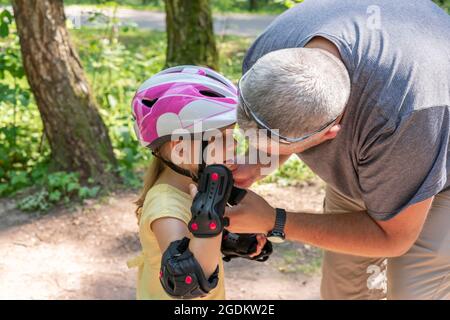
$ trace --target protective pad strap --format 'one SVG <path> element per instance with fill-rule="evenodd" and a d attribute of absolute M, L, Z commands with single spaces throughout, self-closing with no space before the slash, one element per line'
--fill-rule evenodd
<path fill-rule="evenodd" d="M 273 251 L 272 244 L 268 239 L 265 245 L 260 254 L 254 257 L 249 256 L 256 252 L 257 244 L 256 234 L 235 234 L 228 231 L 224 229 L 223 235 L 221 249 L 223 255 L 223 260 L 227 262 L 234 258 L 238 258 L 238 257 L 261 262 L 265 262 L 269 257 Z"/>
<path fill-rule="evenodd" d="M 228 200 L 228 204 L 232 206 L 234 206 L 238 204 L 245 196 L 247 193 L 248 192 L 244 189 L 243 189 L 233 186 L 230 196 Z"/>
<path fill-rule="evenodd" d="M 215 271 L 207 280 L 200 265 L 188 247 L 190 239 L 185 237 L 181 240 L 172 242 L 164 253 L 162 259 L 160 275 L 160 281 L 163 288 L 171 297 L 179 299 L 191 299 L 205 296 L 218 285 L 218 280 L 219 266 Z"/>

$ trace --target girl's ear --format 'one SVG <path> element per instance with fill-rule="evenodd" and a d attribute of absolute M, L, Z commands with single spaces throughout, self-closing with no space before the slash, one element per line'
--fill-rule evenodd
<path fill-rule="evenodd" d="M 182 142 L 183 141 L 170 141 L 169 144 L 169 148 L 168 152 L 173 155 L 174 148 Z M 177 157 L 182 158 L 185 156 L 184 152 L 184 148 L 180 148 L 181 146 L 176 150 L 176 152 L 175 153 Z"/>
<path fill-rule="evenodd" d="M 330 140 L 335 138 L 341 129 L 341 125 L 337 124 L 335 125 L 333 125 L 324 135 L 324 140 Z"/>
<path fill-rule="evenodd" d="M 192 146 L 190 141 L 179 140 L 177 141 L 171 141 L 167 144 L 168 150 L 167 150 L 169 157 L 172 161 L 173 162 L 177 164 L 189 164 L 194 160 L 190 158 L 192 157 Z"/>
<path fill-rule="evenodd" d="M 177 144 L 181 142 L 182 141 L 170 141 L 170 148 L 173 149 Z"/>

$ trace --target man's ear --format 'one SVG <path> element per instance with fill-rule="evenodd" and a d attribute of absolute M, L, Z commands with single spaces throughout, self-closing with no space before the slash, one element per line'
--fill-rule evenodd
<path fill-rule="evenodd" d="M 330 140 L 335 138 L 341 129 L 341 125 L 337 124 L 335 125 L 334 125 L 323 135 L 324 140 Z"/>

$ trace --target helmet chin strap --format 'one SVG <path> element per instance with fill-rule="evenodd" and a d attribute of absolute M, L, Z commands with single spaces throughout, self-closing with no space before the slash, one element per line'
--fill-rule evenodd
<path fill-rule="evenodd" d="M 202 141 L 202 154 L 200 158 L 200 163 L 198 166 L 198 171 L 197 175 L 191 171 L 183 168 L 174 164 L 174 163 L 165 159 L 161 156 L 159 154 L 157 151 L 152 151 L 153 156 L 154 156 L 159 159 L 166 165 L 174 171 L 179 174 L 190 178 L 195 182 L 197 183 L 206 166 L 206 164 L 203 160 L 203 155 L 208 145 L 208 141 Z"/>
<path fill-rule="evenodd" d="M 202 152 L 200 162 L 198 166 L 198 170 L 197 177 L 198 179 L 202 174 L 206 166 L 206 164 L 203 158 L 204 153 L 208 146 L 209 142 L 204 140 L 202 140 Z"/>

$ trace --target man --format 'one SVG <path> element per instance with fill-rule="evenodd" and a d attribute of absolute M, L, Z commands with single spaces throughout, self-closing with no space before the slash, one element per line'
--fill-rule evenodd
<path fill-rule="evenodd" d="M 429 0 L 339 0 L 308 0 L 279 16 L 254 43 L 245 57 L 240 88 L 239 125 L 244 130 L 254 128 L 268 129 L 271 135 L 279 135 L 279 154 L 282 162 L 295 153 L 327 184 L 323 215 L 300 212 L 283 214 L 283 210 L 276 210 L 255 193 L 249 193 L 242 203 L 228 212 L 232 232 L 269 233 L 269 238 L 283 240 L 285 234 L 287 239 L 311 244 L 325 249 L 321 292 L 323 299 L 378 299 L 386 297 L 385 287 L 373 284 L 376 276 L 384 273 L 387 258 L 387 299 L 450 299 L 450 190 L 448 151 L 450 122 L 450 20 L 447 14 Z M 257 179 L 260 166 L 242 165 L 234 174 L 238 184 L 246 188 Z"/>

